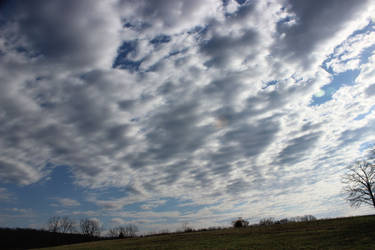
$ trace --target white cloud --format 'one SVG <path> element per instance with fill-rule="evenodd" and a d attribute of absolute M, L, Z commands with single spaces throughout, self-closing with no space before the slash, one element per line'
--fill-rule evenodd
<path fill-rule="evenodd" d="M 21 161 L 17 161 L 9 159 L 10 158 L 0 157 L 0 168 L 1 166 L 0 178 L 4 183 L 10 182 L 14 182 L 21 185 L 27 185 L 37 181 L 42 178 L 44 174 L 40 171 L 41 167 L 33 168 L 32 166 L 25 164 Z"/>
<path fill-rule="evenodd" d="M 335 52 L 333 58 L 329 59 L 325 66 L 331 67 L 335 73 L 346 72 L 344 71 L 358 69 L 360 65 L 360 58 L 365 49 L 371 47 L 375 38 L 375 34 L 374 30 L 370 28 L 369 30 L 351 37 L 346 40 L 341 44 L 335 48 Z"/>
<path fill-rule="evenodd" d="M 118 225 L 124 225 L 125 223 L 125 221 L 121 218 L 113 218 L 112 217 L 111 222 Z"/>
<path fill-rule="evenodd" d="M 88 210 L 84 211 L 74 211 L 70 214 L 75 215 L 81 215 L 88 216 L 93 217 L 91 216 L 96 216 L 98 215 L 98 211 L 91 210 Z"/>
<path fill-rule="evenodd" d="M 70 198 L 54 198 L 54 200 L 56 200 L 59 204 L 60 206 L 67 207 L 79 206 L 80 204 L 79 202 Z"/>
<path fill-rule="evenodd" d="M 149 210 L 160 206 L 161 205 L 165 204 L 166 202 L 166 200 L 150 200 L 152 201 L 147 201 L 146 203 L 141 206 L 141 208 L 145 210 Z"/>

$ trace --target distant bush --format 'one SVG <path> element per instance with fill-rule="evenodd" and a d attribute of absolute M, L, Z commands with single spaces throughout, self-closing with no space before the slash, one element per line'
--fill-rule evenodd
<path fill-rule="evenodd" d="M 121 239 L 125 238 L 125 236 L 123 232 L 120 232 L 118 237 Z"/>
<path fill-rule="evenodd" d="M 233 227 L 236 228 L 240 228 L 247 227 L 249 224 L 250 223 L 241 217 L 238 218 L 238 219 L 232 222 Z"/>

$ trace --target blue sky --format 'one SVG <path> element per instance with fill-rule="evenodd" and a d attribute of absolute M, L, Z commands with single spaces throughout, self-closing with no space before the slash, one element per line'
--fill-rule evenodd
<path fill-rule="evenodd" d="M 86 217 L 99 220 L 105 230 L 120 224 L 135 223 L 143 233 L 179 229 L 186 223 L 192 227 L 228 226 L 233 219 L 242 216 L 254 223 L 265 217 L 281 218 L 310 214 L 320 218 L 373 213 L 370 207 L 352 208 L 346 203 L 341 178 L 346 166 L 366 155 L 366 149 L 375 143 L 375 5 L 374 1 L 337 0 L 315 1 L 282 0 L 250 1 L 184 0 L 137 1 L 47 1 L 5 1 L 0 7 L 0 226 L 44 228 L 49 217 L 68 215 L 77 221 Z"/>

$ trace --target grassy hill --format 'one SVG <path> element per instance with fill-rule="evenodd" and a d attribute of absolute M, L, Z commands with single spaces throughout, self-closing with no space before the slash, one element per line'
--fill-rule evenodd
<path fill-rule="evenodd" d="M 165 235 L 103 241 L 85 243 L 49 248 L 59 250 L 67 249 L 78 250 L 88 249 L 92 250 L 111 249 L 375 249 L 375 216 L 362 216 L 346 218 L 320 220 L 309 222 L 269 225 L 271 226 L 253 226 L 246 228 L 232 229 L 183 233 L 176 233 Z"/>

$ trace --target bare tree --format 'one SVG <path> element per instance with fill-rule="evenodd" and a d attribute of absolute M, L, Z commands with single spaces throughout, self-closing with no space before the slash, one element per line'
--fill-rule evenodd
<path fill-rule="evenodd" d="M 100 236 L 100 226 L 98 221 L 90 219 L 84 218 L 86 219 L 81 219 L 80 224 L 81 232 L 86 235 L 93 236 Z"/>
<path fill-rule="evenodd" d="M 75 231 L 75 222 L 71 219 L 69 217 L 65 216 L 60 219 L 60 232 L 65 233 L 71 233 Z"/>
<path fill-rule="evenodd" d="M 188 222 L 183 222 L 182 225 L 182 231 L 185 232 L 191 232 L 195 230 L 191 227 L 190 227 Z"/>
<path fill-rule="evenodd" d="M 52 232 L 67 233 L 71 233 L 75 231 L 74 225 L 75 223 L 73 220 L 66 216 L 62 217 L 56 216 L 52 216 L 54 217 L 50 217 L 47 224 L 48 224 L 48 230 Z"/>
<path fill-rule="evenodd" d="M 134 237 L 136 236 L 136 232 L 138 232 L 138 229 L 136 225 L 132 224 L 129 224 L 124 227 L 121 227 L 120 233 L 122 232 L 125 237 Z"/>
<path fill-rule="evenodd" d="M 345 185 L 345 190 L 347 193 L 347 199 L 353 207 L 358 207 L 364 204 L 370 205 L 375 207 L 375 199 L 374 195 L 375 181 L 375 164 L 369 161 L 358 161 L 349 168 L 347 173 L 343 176 L 343 182 Z"/>
<path fill-rule="evenodd" d="M 54 216 L 50 217 L 47 223 L 48 227 L 48 231 L 53 232 L 59 232 L 60 230 L 60 217 L 58 216 Z"/>
<path fill-rule="evenodd" d="M 109 229 L 108 234 L 108 236 L 113 238 L 120 237 L 119 229 L 120 228 L 117 227 Z"/>
<path fill-rule="evenodd" d="M 126 224 L 128 225 L 115 227 L 109 230 L 108 235 L 111 237 L 117 237 L 121 238 L 130 237 L 134 237 L 136 236 L 136 232 L 138 232 L 138 229 L 136 225 L 132 224 Z"/>
<path fill-rule="evenodd" d="M 259 221 L 259 225 L 266 226 L 272 225 L 276 223 L 275 219 L 272 217 L 267 217 L 269 218 L 264 218 Z"/>

